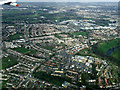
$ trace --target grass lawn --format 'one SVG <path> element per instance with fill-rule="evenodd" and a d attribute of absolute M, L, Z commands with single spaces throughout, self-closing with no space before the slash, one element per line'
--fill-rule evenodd
<path fill-rule="evenodd" d="M 30 52 L 30 50 L 23 47 L 18 47 L 20 48 L 13 48 L 13 50 L 14 50 L 21 53 L 26 54 L 24 53 Z"/>
<path fill-rule="evenodd" d="M 38 52 L 36 51 L 32 51 L 30 52 L 26 54 L 36 54 Z"/>
<path fill-rule="evenodd" d="M 87 36 L 86 32 L 74 32 L 69 34 L 72 34 L 70 35 L 79 36 L 80 35 L 84 36 L 88 37 Z"/>
<path fill-rule="evenodd" d="M 18 47 L 20 48 L 14 48 L 12 49 L 20 53 L 27 54 L 36 54 L 37 51 L 35 51 L 22 47 Z"/>
<path fill-rule="evenodd" d="M 101 52 L 106 53 L 106 51 L 119 45 L 120 45 L 120 39 L 113 39 L 115 40 L 107 41 L 103 42 L 98 44 L 98 50 Z"/>
<path fill-rule="evenodd" d="M 22 38 L 24 34 L 20 33 L 21 34 L 17 34 L 9 36 L 10 40 L 21 39 Z"/>
<path fill-rule="evenodd" d="M 98 44 L 97 47 L 98 51 L 106 55 L 106 53 L 108 50 L 113 48 L 117 46 L 120 46 L 120 39 L 114 39 L 114 40 L 103 42 Z M 117 54 L 120 53 L 120 48 L 116 49 L 118 50 L 113 51 L 111 55 L 109 56 L 112 56 L 117 59 L 118 59 L 119 55 Z"/>
<path fill-rule="evenodd" d="M 114 52 L 111 54 L 111 56 L 120 62 L 120 54 L 119 56 L 120 52 L 120 48 L 118 49 Z"/>
<path fill-rule="evenodd" d="M 50 50 L 54 49 L 54 46 L 44 46 L 42 47 L 48 50 Z"/>
<path fill-rule="evenodd" d="M 82 50 L 75 54 L 76 55 L 87 56 L 91 56 L 96 57 L 96 55 L 92 52 L 93 51 L 88 48 L 86 48 Z"/>
<path fill-rule="evenodd" d="M 17 64 L 18 64 L 18 62 L 15 58 L 9 57 L 4 57 L 6 58 L 2 58 L 2 69 L 8 68 Z"/>
<path fill-rule="evenodd" d="M 107 52 L 111 49 L 116 48 L 114 47 L 120 46 L 120 39 L 115 39 L 108 41 L 104 41 L 100 43 L 99 43 L 94 47 L 93 48 L 96 54 L 100 56 L 105 57 L 105 56 L 110 60 L 115 63 L 119 64 L 120 66 L 120 57 L 119 52 L 120 54 L 120 48 L 118 48 L 115 50 L 110 53 L 112 54 L 107 55 Z"/>

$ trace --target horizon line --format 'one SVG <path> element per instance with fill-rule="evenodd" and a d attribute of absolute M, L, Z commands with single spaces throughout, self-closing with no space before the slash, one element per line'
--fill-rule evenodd
<path fill-rule="evenodd" d="M 86 2 L 76 1 L 57 1 L 56 2 L 75 2 L 88 3 L 97 3 L 98 2 L 89 2 L 84 1 Z M 18 2 L 50 2 L 52 1 L 17 1 Z M 120 2 L 120 1 L 110 1 L 112 4 L 112 2 L 116 2 L 116 3 Z M 102 3 L 101 1 L 97 1 L 99 2 L 98 3 Z M 51 2 L 55 2 L 55 1 L 53 1 Z M 103 1 L 106 2 L 107 2 L 107 1 Z M 108 3 L 109 3 L 110 2 L 108 2 Z"/>

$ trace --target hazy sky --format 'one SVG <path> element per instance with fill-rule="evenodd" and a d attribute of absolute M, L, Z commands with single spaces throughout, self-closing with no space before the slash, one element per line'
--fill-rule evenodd
<path fill-rule="evenodd" d="M 16 0 L 19 2 L 118 2 L 120 0 Z"/>

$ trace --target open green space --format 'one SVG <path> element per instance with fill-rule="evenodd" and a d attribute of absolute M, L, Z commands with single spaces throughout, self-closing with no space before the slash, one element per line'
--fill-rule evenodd
<path fill-rule="evenodd" d="M 17 34 L 9 36 L 10 41 L 11 40 L 20 39 L 22 38 L 24 34 L 20 33 L 21 34 Z"/>
<path fill-rule="evenodd" d="M 41 46 L 44 48 L 48 50 L 50 50 L 54 49 L 54 46 Z"/>
<path fill-rule="evenodd" d="M 26 54 L 24 53 L 30 52 L 30 50 L 23 47 L 18 47 L 20 48 L 13 48 L 13 50 L 14 50 L 21 53 Z"/>
<path fill-rule="evenodd" d="M 83 35 L 81 36 L 86 36 L 87 38 L 87 36 L 86 32 L 74 32 L 70 33 L 71 35 L 76 36 Z"/>
<path fill-rule="evenodd" d="M 82 50 L 81 50 L 74 55 L 88 56 L 91 56 L 96 57 L 96 56 L 90 48 L 86 48 Z"/>
<path fill-rule="evenodd" d="M 119 52 L 120 54 L 120 48 L 116 48 L 118 49 L 112 51 L 110 55 L 107 55 L 107 53 L 108 51 L 113 49 L 114 48 L 118 46 L 120 46 L 120 39 L 115 39 L 108 41 L 104 41 L 93 46 L 93 49 L 94 53 L 104 58 L 104 57 L 108 59 L 114 63 L 118 64 L 119 66 L 120 64 L 120 57 Z"/>
<path fill-rule="evenodd" d="M 111 56 L 120 62 L 120 48 L 118 49 L 113 53 L 112 52 Z"/>
<path fill-rule="evenodd" d="M 36 54 L 38 52 L 36 51 L 32 51 L 30 52 L 26 54 Z"/>
<path fill-rule="evenodd" d="M 105 41 L 104 41 L 98 44 L 97 47 L 98 45 L 98 50 L 103 53 L 106 53 L 106 51 L 119 45 L 120 45 L 120 39 L 113 39 L 115 40 Z"/>
<path fill-rule="evenodd" d="M 2 59 L 2 69 L 8 68 L 17 64 L 18 64 L 18 61 L 13 57 L 9 57 L 11 56 L 3 58 Z"/>
<path fill-rule="evenodd" d="M 28 49 L 23 47 L 18 47 L 20 48 L 14 48 L 12 49 L 20 53 L 27 54 L 36 54 L 37 51 Z"/>

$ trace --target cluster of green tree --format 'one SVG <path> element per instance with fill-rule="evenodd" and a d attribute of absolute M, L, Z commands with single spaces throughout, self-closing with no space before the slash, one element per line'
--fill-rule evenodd
<path fill-rule="evenodd" d="M 52 14 L 47 11 L 39 10 L 37 8 L 35 9 L 30 10 L 32 9 L 24 10 L 20 11 L 22 10 L 14 10 L 10 9 L 12 10 L 6 10 L 8 11 L 4 10 L 3 13 L 3 23 L 7 23 L 12 24 L 15 22 L 13 21 L 19 22 L 26 21 L 30 23 L 56 23 L 56 20 L 59 22 L 72 19 L 80 20 L 81 19 L 85 19 L 82 17 L 78 16 L 74 13 L 72 12 L 56 13 Z M 41 16 L 43 16 L 46 18 L 41 18 Z M 52 6 L 51 9 L 53 9 Z M 45 6 L 44 8 L 46 8 Z M 38 19 L 35 19 L 36 18 Z"/>
<path fill-rule="evenodd" d="M 94 24 L 102 26 L 109 26 L 110 21 L 109 20 L 99 19 L 97 19 L 93 20 L 96 22 L 93 22 Z"/>
<path fill-rule="evenodd" d="M 48 81 L 46 82 L 52 83 L 56 85 L 61 86 L 64 82 L 65 81 L 71 82 L 70 81 L 72 80 L 65 77 L 52 76 L 50 75 L 52 74 L 41 71 L 38 71 L 40 72 L 33 72 L 33 76 L 36 78 L 40 79 L 41 80 Z"/>
<path fill-rule="evenodd" d="M 32 15 L 33 15 L 30 10 L 21 10 L 23 11 L 19 10 L 4 10 L 3 13 L 3 23 L 7 23 L 8 24 L 14 21 L 16 21 L 27 20 L 27 18 L 31 16 Z"/>
<path fill-rule="evenodd" d="M 88 73 L 82 73 L 81 76 L 81 80 L 82 80 L 81 84 L 86 86 L 86 88 L 91 90 L 94 89 L 98 89 L 100 87 L 96 84 L 98 83 L 97 78 L 97 76 L 95 75 L 97 75 L 95 70 L 91 71 L 94 72 L 92 74 Z M 95 85 L 90 85 L 88 81 L 88 80 L 92 80 L 90 79 L 95 80 L 96 80 Z"/>
<path fill-rule="evenodd" d="M 3 80 L 2 83 L 2 89 L 6 88 L 6 83 L 9 81 L 7 80 Z"/>

